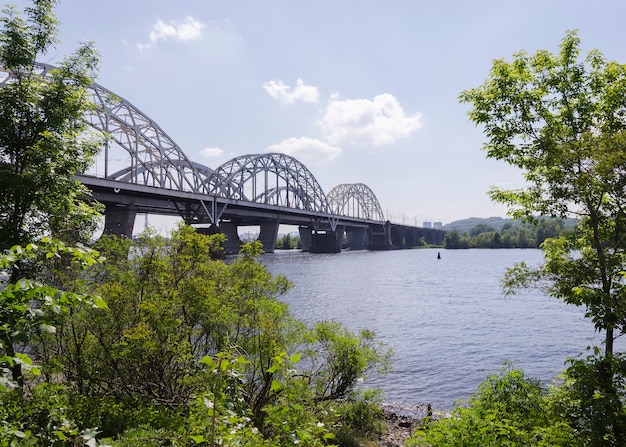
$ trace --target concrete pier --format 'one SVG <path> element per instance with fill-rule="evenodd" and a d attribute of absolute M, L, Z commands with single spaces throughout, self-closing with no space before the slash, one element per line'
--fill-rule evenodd
<path fill-rule="evenodd" d="M 130 238 L 132 237 L 134 224 L 137 212 L 133 207 L 123 206 L 118 206 L 108 202 L 105 206 L 105 215 L 104 234 L 113 235 Z"/>
<path fill-rule="evenodd" d="M 322 231 L 313 231 L 311 235 L 311 245 L 309 249 L 310 253 L 337 253 L 341 252 L 343 235 L 343 226 L 340 231 L 339 228 L 335 231 L 330 230 Z"/>

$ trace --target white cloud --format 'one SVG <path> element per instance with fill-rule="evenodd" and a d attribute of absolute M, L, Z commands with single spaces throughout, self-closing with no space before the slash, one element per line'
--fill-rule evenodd
<path fill-rule="evenodd" d="M 208 158 L 214 158 L 222 156 L 224 154 L 224 150 L 220 148 L 216 147 L 208 147 L 200 151 L 200 153 L 203 157 Z"/>
<path fill-rule="evenodd" d="M 149 35 L 150 41 L 154 43 L 160 40 L 164 40 L 171 39 L 183 41 L 194 40 L 200 39 L 203 36 L 201 30 L 205 25 L 201 23 L 192 17 L 189 16 L 185 18 L 184 22 L 180 23 L 172 22 L 168 25 L 159 19 L 153 28 Z"/>
<path fill-rule="evenodd" d="M 332 144 L 347 144 L 376 146 L 393 143 L 399 139 L 409 135 L 422 126 L 420 112 L 408 116 L 396 98 L 390 94 L 383 94 L 375 96 L 373 100 L 362 99 L 350 100 L 340 100 L 335 92 L 331 97 L 325 110 L 323 118 L 318 122 L 323 129 L 328 142 Z"/>
<path fill-rule="evenodd" d="M 302 137 L 298 138 L 289 138 L 284 140 L 277 144 L 268 147 L 268 151 L 284 153 L 293 157 L 305 164 L 326 161 L 335 159 L 341 153 L 342 149 L 328 144 L 319 140 L 307 137 Z"/>
<path fill-rule="evenodd" d="M 197 40 L 202 37 L 202 29 L 206 26 L 189 15 L 182 23 L 172 21 L 171 23 L 166 23 L 160 19 L 152 26 L 152 30 L 149 34 L 149 41 L 153 44 L 159 41 L 169 40 L 186 41 Z M 147 49 L 151 47 L 151 43 L 139 43 L 137 47 L 141 50 Z"/>
<path fill-rule="evenodd" d="M 291 87 L 285 84 L 280 80 L 272 80 L 264 83 L 263 87 L 268 93 L 272 97 L 288 104 L 294 103 L 298 101 L 312 103 L 317 103 L 319 98 L 319 93 L 317 87 L 313 86 L 305 85 L 301 79 L 298 79 L 295 87 Z"/>

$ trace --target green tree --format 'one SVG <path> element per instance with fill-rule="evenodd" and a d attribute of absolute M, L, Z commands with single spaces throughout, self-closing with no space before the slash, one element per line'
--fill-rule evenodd
<path fill-rule="evenodd" d="M 276 248 L 279 249 L 292 249 L 297 247 L 300 242 L 300 241 L 299 237 L 292 237 L 290 233 L 286 233 L 283 237 L 279 238 L 276 243 Z"/>
<path fill-rule="evenodd" d="M 92 82 L 98 61 L 96 51 L 90 43 L 82 44 L 76 52 L 65 59 L 58 68 L 43 76 L 36 62 L 50 51 L 56 42 L 57 22 L 51 11 L 58 1 L 52 0 L 34 0 L 32 6 L 25 8 L 24 17 L 11 5 L 6 6 L 0 19 L 0 65 L 12 74 L 12 81 L 0 89 L 0 202 L 0 248 L 8 248 L 16 244 L 25 245 L 47 233 L 68 241 L 68 231 L 89 230 L 95 211 L 86 199 L 88 191 L 72 175 L 88 167 L 100 146 L 102 138 L 98 139 L 88 132 L 84 117 L 85 112 L 93 108 L 87 89 Z"/>
<path fill-rule="evenodd" d="M 536 233 L 537 244 L 540 246 L 546 239 L 559 237 L 564 228 L 564 221 L 557 219 L 541 219 L 538 225 Z"/>
<path fill-rule="evenodd" d="M 337 323 L 320 323 L 309 329 L 290 315 L 287 305 L 277 298 L 292 286 L 284 277 L 271 275 L 256 259 L 262 248 L 259 242 L 244 245 L 239 256 L 226 262 L 211 259 L 212 247 L 223 241 L 223 235 L 206 236 L 183 224 L 167 239 L 145 235 L 131 242 L 110 236 L 97 243 L 100 253 L 113 263 L 102 264 L 90 270 L 88 288 L 101 294 L 108 304 L 108 312 L 99 312 L 86 308 L 69 316 L 56 332 L 56 338 L 49 348 L 49 362 L 61 366 L 59 371 L 89 403 L 89 414 L 102 415 L 100 421 L 87 414 L 88 426 L 100 426 L 106 436 L 116 435 L 131 427 L 136 409 L 166 408 L 172 412 L 193 407 L 200 412 L 195 415 L 205 420 L 193 435 L 204 440 L 230 431 L 227 426 L 211 429 L 211 424 L 226 423 L 235 411 L 241 423 L 247 418 L 268 439 L 289 434 L 279 415 L 288 412 L 291 428 L 307 438 L 322 419 L 321 408 L 339 400 L 350 402 L 359 400 L 354 393 L 358 380 L 366 373 L 387 365 L 389 354 L 376 343 L 371 332 L 352 334 Z M 101 406 L 111 404 L 111 398 L 130 417 L 122 418 Z M 198 395 L 211 401 L 203 411 L 204 398 L 199 406 L 192 404 Z M 305 360 L 302 365 L 290 366 L 299 351 Z M 331 411 L 330 428 L 338 417 Z"/>
<path fill-rule="evenodd" d="M 472 227 L 469 233 L 470 237 L 474 237 L 479 235 L 479 234 L 496 231 L 495 230 L 495 228 L 487 224 L 482 223 Z"/>
<path fill-rule="evenodd" d="M 583 307 L 598 331 L 604 334 L 603 359 L 590 365 L 595 369 L 596 391 L 601 395 L 615 396 L 612 402 L 623 402 L 615 383 L 622 373 L 614 367 L 614 339 L 626 330 L 626 292 L 624 274 L 626 219 L 626 88 L 626 66 L 606 59 L 595 49 L 581 59 L 580 41 L 575 31 L 569 31 L 561 42 L 558 55 L 544 50 L 532 55 L 522 52 L 515 54 L 512 61 L 494 60 L 489 77 L 482 86 L 462 92 L 459 100 L 472 104 L 470 119 L 483 127 L 487 140 L 484 146 L 488 158 L 501 160 L 521 169 L 528 186 L 517 190 L 491 189 L 492 200 L 509 205 L 512 217 L 533 221 L 536 215 L 560 218 L 574 217 L 580 221 L 574 234 L 544 241 L 545 262 L 538 270 L 520 266 L 508 274 L 508 286 L 524 286 L 535 280 L 544 281 L 550 294 L 568 303 Z M 602 425 L 597 431 L 604 431 L 612 441 L 590 440 L 588 445 L 626 445 L 622 404 L 604 407 L 605 414 L 589 422 Z"/>
<path fill-rule="evenodd" d="M 101 298 L 91 295 L 64 291 L 51 286 L 45 285 L 34 279 L 26 277 L 21 277 L 15 282 L 0 280 L 0 369 L 0 392 L 16 385 L 22 386 L 24 382 L 23 370 L 33 370 L 31 355 L 38 352 L 42 337 L 56 332 L 56 327 L 63 316 L 82 303 L 98 308 L 106 307 Z M 83 247 L 74 248 L 66 246 L 61 242 L 43 238 L 40 245 L 30 244 L 24 247 L 15 246 L 0 256 L 0 271 L 22 271 L 14 268 L 18 264 L 30 264 L 35 271 L 43 269 L 55 257 L 66 257 L 82 269 L 95 263 L 98 259 L 97 252 Z M 40 367 L 33 368 L 39 373 Z"/>
<path fill-rule="evenodd" d="M 100 309 L 106 308 L 104 301 L 98 296 L 63 290 L 42 283 L 26 276 L 20 276 L 16 282 L 7 281 L 9 275 L 0 275 L 0 446 L 27 445 L 50 445 L 71 439 L 77 443 L 90 441 L 94 446 L 96 431 L 89 429 L 80 430 L 69 418 L 60 402 L 67 402 L 68 396 L 63 390 L 47 388 L 40 380 L 27 380 L 38 376 L 50 376 L 50 372 L 41 364 L 38 354 L 48 338 L 56 332 L 64 317 L 84 306 Z M 15 246 L 0 255 L 0 272 L 14 271 L 23 273 L 25 269 L 15 269 L 16 265 L 22 266 L 28 264 L 34 268 L 28 271 L 37 271 L 43 269 L 56 258 L 67 258 L 67 264 L 74 264 L 82 270 L 101 260 L 95 251 L 82 247 L 69 247 L 58 241 L 43 238 L 39 244 L 29 244 L 24 247 Z M 28 384 L 28 392 L 23 392 Z"/>
<path fill-rule="evenodd" d="M 448 249 L 465 249 L 470 248 L 471 244 L 469 238 L 466 234 L 463 234 L 456 230 L 451 231 L 447 232 L 444 238 L 444 247 Z"/>
<path fill-rule="evenodd" d="M 472 238 L 471 239 L 471 246 L 474 248 L 493 248 L 494 231 L 488 231 L 490 232 L 481 233 Z"/>

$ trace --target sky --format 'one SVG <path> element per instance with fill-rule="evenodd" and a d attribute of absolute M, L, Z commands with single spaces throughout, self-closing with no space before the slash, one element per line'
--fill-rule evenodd
<path fill-rule="evenodd" d="M 487 192 L 492 185 L 511 189 L 523 185 L 521 173 L 503 162 L 487 159 L 481 147 L 486 140 L 481 129 L 468 120 L 469 105 L 458 102 L 461 91 L 480 86 L 487 78 L 494 59 L 509 59 L 521 49 L 531 53 L 544 48 L 555 53 L 567 30 L 577 29 L 583 51 L 599 49 L 607 59 L 626 63 L 626 47 L 622 33 L 626 2 L 603 0 L 448 1 L 394 0 L 322 0 L 308 1 L 286 0 L 61 0 L 54 13 L 61 22 L 58 45 L 41 60 L 54 65 L 76 49 L 80 42 L 93 40 L 101 58 L 97 82 L 127 100 L 153 119 L 182 149 L 191 160 L 213 168 L 237 156 L 279 151 L 295 157 L 311 171 L 325 192 L 342 183 L 366 183 L 375 194 L 387 218 L 408 224 L 435 221 L 446 223 L 469 217 L 505 216 L 506 208 L 490 201 Z M 13 0 L 20 10 L 31 2 Z"/>

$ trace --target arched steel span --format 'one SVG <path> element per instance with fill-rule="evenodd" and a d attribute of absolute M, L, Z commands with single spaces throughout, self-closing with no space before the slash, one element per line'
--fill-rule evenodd
<path fill-rule="evenodd" d="M 356 183 L 354 184 L 341 184 L 336 186 L 328 193 L 327 198 L 330 209 L 334 214 L 344 216 L 360 218 L 384 222 L 384 215 L 378 200 L 372 190 L 366 185 L 362 183 Z"/>
<path fill-rule="evenodd" d="M 207 179 L 208 189 L 210 193 L 229 198 L 259 203 L 327 213 L 329 210 L 325 194 L 314 176 L 304 165 L 294 158 L 283 153 L 267 153 L 246 155 L 234 158 L 215 169 Z"/>
<path fill-rule="evenodd" d="M 142 166 L 137 169 L 133 169 L 132 167 L 126 167 L 108 176 L 110 178 L 120 181 L 143 184 L 148 184 L 152 176 L 153 168 L 152 170 L 142 165 Z M 195 162 L 191 162 L 192 166 L 205 178 L 209 176 L 213 171 L 212 169 L 204 165 Z"/>
<path fill-rule="evenodd" d="M 181 191 L 189 191 L 260 203 L 383 221 L 384 217 L 377 199 L 369 187 L 363 184 L 339 185 L 332 190 L 327 198 L 314 176 L 303 164 L 288 155 L 276 153 L 249 155 L 234 158 L 214 170 L 190 160 L 176 143 L 151 119 L 128 101 L 94 82 L 89 92 L 96 107 L 93 113 L 86 115 L 85 119 L 90 126 L 106 134 L 130 155 L 130 166 L 112 173 L 109 172 L 108 146 L 105 150 L 105 178 Z M 13 73 L 0 65 L 0 88 L 12 82 Z M 55 67 L 49 64 L 36 63 L 37 75 L 46 78 Z"/>
<path fill-rule="evenodd" d="M 130 166 L 116 173 L 109 173 L 109 157 L 105 152 L 105 177 L 128 182 L 176 190 L 205 193 L 206 177 L 210 169 L 191 162 L 176 143 L 152 120 L 131 103 L 98 84 L 93 82 L 89 92 L 96 107 L 94 112 L 85 116 L 87 123 L 97 130 L 104 132 L 130 155 Z M 57 67 L 42 63 L 36 63 L 37 75 L 45 77 Z M 13 73 L 0 65 L 0 72 L 5 73 L 0 79 L 0 87 L 12 83 Z"/>

